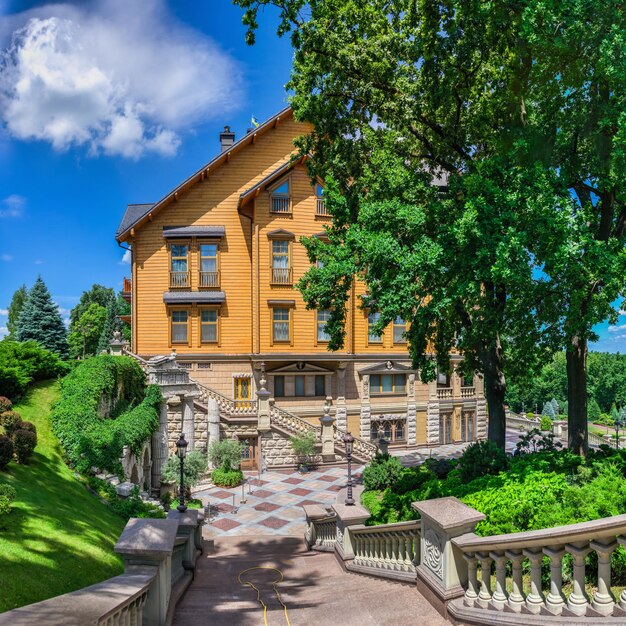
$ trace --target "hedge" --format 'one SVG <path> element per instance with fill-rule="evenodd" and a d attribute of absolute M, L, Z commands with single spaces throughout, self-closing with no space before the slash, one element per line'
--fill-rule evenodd
<path fill-rule="evenodd" d="M 59 438 L 69 460 L 79 472 L 86 473 L 92 466 L 121 475 L 122 468 L 119 461 L 124 446 L 128 445 L 135 454 L 139 453 L 144 443 L 158 429 L 160 407 L 162 399 L 160 389 L 157 385 L 145 386 L 145 377 L 139 365 L 129 357 L 116 357 L 101 355 L 89 359 L 80 365 L 61 382 L 61 398 L 53 409 L 52 418 L 54 432 Z M 101 417 L 98 412 L 109 405 L 108 415 Z"/>

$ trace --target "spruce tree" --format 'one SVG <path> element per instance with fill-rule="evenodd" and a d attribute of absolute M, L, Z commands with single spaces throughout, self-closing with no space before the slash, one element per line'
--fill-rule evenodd
<path fill-rule="evenodd" d="M 116 318 L 118 314 L 116 299 L 111 296 L 106 308 L 106 319 L 98 342 L 97 353 L 108 352 L 110 348 L 110 344 L 116 325 Z"/>
<path fill-rule="evenodd" d="M 549 417 L 550 419 L 554 419 L 555 417 L 555 413 L 552 405 L 551 402 L 546 402 L 544 405 L 542 415 L 545 416 Z"/>
<path fill-rule="evenodd" d="M 26 285 L 23 285 L 14 292 L 8 311 L 7 329 L 9 330 L 8 339 L 15 340 L 17 336 L 18 323 L 20 314 L 24 304 L 28 297 L 28 291 Z"/>
<path fill-rule="evenodd" d="M 62 357 L 66 357 L 68 353 L 67 333 L 57 306 L 53 301 L 49 291 L 41 277 L 39 277 L 30 291 L 23 306 L 18 320 L 16 337 L 18 341 L 25 341 L 32 340 L 36 341 L 44 347 Z"/>

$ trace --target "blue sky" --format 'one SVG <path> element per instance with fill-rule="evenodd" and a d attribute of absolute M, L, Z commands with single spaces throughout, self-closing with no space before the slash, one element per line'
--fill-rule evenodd
<path fill-rule="evenodd" d="M 96 282 L 119 289 L 129 269 L 113 236 L 127 203 L 155 202 L 218 152 L 218 132 L 228 123 L 240 137 L 246 131 L 252 114 L 262 121 L 284 107 L 292 54 L 288 39 L 275 36 L 276 15 L 269 11 L 262 19 L 255 47 L 245 45 L 240 9 L 227 0 L 199 2 L 192 0 L 85 0 L 58 3 L 0 0 L 0 337 L 5 333 L 6 311 L 14 290 L 24 283 L 29 287 L 40 273 L 65 317 L 83 291 Z M 598 350 L 626 351 L 626 314 L 615 327 L 600 324 Z"/>

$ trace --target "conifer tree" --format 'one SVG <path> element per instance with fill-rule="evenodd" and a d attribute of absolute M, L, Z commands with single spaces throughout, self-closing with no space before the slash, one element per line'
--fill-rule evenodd
<path fill-rule="evenodd" d="M 546 402 L 543 408 L 542 415 L 545 416 L 549 417 L 550 419 L 554 419 L 555 417 L 555 413 L 552 405 L 551 402 Z"/>
<path fill-rule="evenodd" d="M 8 339 L 12 340 L 16 340 L 19 317 L 24 304 L 28 297 L 28 291 L 26 285 L 23 285 L 14 292 L 8 311 L 7 328 L 9 332 Z"/>
<path fill-rule="evenodd" d="M 38 278 L 29 293 L 20 313 L 17 328 L 17 341 L 23 341 L 34 340 L 47 349 L 65 358 L 68 354 L 67 333 L 58 309 L 58 305 L 53 302 L 49 291 L 41 277 Z"/>
<path fill-rule="evenodd" d="M 106 306 L 106 319 L 98 342 L 97 353 L 99 354 L 104 351 L 108 352 L 110 347 L 110 340 L 112 339 L 116 324 L 116 318 L 118 314 L 116 299 L 112 296 Z"/>

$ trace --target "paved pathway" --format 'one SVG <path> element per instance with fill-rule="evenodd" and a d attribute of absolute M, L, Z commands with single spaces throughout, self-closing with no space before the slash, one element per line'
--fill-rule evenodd
<path fill-rule="evenodd" d="M 278 568 L 285 578 L 278 586 L 282 600 L 287 607 L 289 620 L 292 626 L 400 626 L 406 624 L 429 626 L 443 626 L 448 624 L 416 589 L 414 585 L 398 583 L 370 577 L 344 573 L 333 553 L 307 552 L 301 537 L 223 537 L 216 541 L 215 550 L 206 554 L 199 560 L 195 580 L 177 607 L 173 626 L 258 626 L 263 624 L 263 609 L 256 599 L 256 591 L 239 583 L 236 577 L 245 569 L 259 565 Z M 268 606 L 267 621 L 268 626 L 283 626 L 287 624 L 283 610 L 277 600 L 271 583 L 279 576 L 273 570 L 255 570 L 242 575 L 242 579 L 250 581 L 259 588 L 262 600 Z"/>
<path fill-rule="evenodd" d="M 243 490 L 245 502 L 242 503 L 242 488 L 227 489 L 211 487 L 194 491 L 194 497 L 200 498 L 207 509 L 207 536 L 214 537 L 248 535 L 303 535 L 306 527 L 302 505 L 319 504 L 326 506 L 333 504 L 337 496 L 337 492 L 347 484 L 346 467 L 322 468 L 302 474 L 288 470 L 284 471 L 266 471 L 260 477 L 255 473 L 249 473 Z M 355 478 L 358 483 L 361 478 L 362 470 L 358 465 L 355 469 Z"/>

